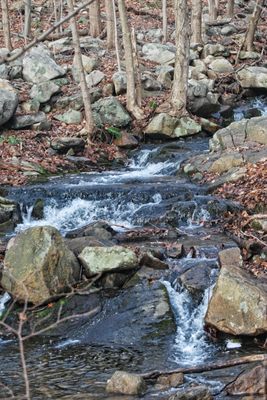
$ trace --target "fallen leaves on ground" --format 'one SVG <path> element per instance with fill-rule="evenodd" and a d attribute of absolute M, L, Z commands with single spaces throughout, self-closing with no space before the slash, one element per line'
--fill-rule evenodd
<path fill-rule="evenodd" d="M 238 202 L 244 206 L 245 210 L 234 214 L 229 214 L 224 217 L 223 223 L 225 231 L 229 233 L 238 240 L 240 240 L 245 267 L 255 275 L 267 275 L 267 233 L 253 225 L 253 221 L 260 219 L 266 219 L 267 207 L 267 161 L 263 161 L 255 164 L 247 164 L 247 175 L 235 182 L 226 183 L 215 191 L 215 194 L 220 197 L 233 200 Z"/>

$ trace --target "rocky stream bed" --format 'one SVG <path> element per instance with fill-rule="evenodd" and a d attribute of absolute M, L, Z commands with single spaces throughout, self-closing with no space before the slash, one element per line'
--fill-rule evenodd
<path fill-rule="evenodd" d="M 120 270 L 102 275 L 96 285 L 96 290 L 91 294 L 80 293 L 61 301 L 64 316 L 96 310 L 92 316 L 69 320 L 50 331 L 26 341 L 26 357 L 33 399 L 133 399 L 137 396 L 118 397 L 105 392 L 106 381 L 116 369 L 139 373 L 151 370 L 200 365 L 226 360 L 240 356 L 260 353 L 266 321 L 260 316 L 250 316 L 251 322 L 234 315 L 229 327 L 221 325 L 221 330 L 226 333 L 212 338 L 209 330 L 204 330 L 204 318 L 213 327 L 215 319 L 210 301 L 214 285 L 222 270 L 234 297 L 243 284 L 243 292 L 250 289 L 251 308 L 255 297 L 266 303 L 266 284 L 255 280 L 257 295 L 253 294 L 254 281 L 243 272 L 237 271 L 236 276 L 229 266 L 238 264 L 240 258 L 236 244 L 223 233 L 217 222 L 225 212 L 242 209 L 238 204 L 212 196 L 208 185 L 200 185 L 189 180 L 184 171 L 188 159 L 196 161 L 196 165 L 202 165 L 198 158 L 208 156 L 208 137 L 200 137 L 161 144 L 148 144 L 133 152 L 127 167 L 112 171 L 97 173 L 87 173 L 52 179 L 45 183 L 7 189 L 7 197 L 19 203 L 22 217 L 15 229 L 16 234 L 28 228 L 51 226 L 59 230 L 64 238 L 64 246 L 80 257 L 81 251 L 87 246 L 103 248 L 103 252 L 115 246 L 126 246 L 132 251 L 137 251 L 140 263 L 129 270 Z M 23 394 L 23 382 L 19 366 L 19 355 L 16 341 L 3 335 L 0 339 L 0 380 L 18 396 Z M 216 399 L 232 398 L 225 388 L 238 374 L 252 368 L 243 365 L 217 371 L 187 375 L 181 391 L 194 382 L 208 387 Z M 177 389 L 151 384 L 144 395 L 145 399 L 170 399 Z M 41 326 L 51 321 L 58 311 L 59 302 L 37 310 L 31 318 L 35 323 L 42 319 Z M 8 391 L 0 389 L 0 399 L 8 398 Z M 197 397 L 180 397 L 201 399 L 212 398 L 202 394 Z M 238 109 L 236 115 L 240 115 L 244 111 Z M 232 302 L 241 300 L 238 296 Z M 28 239 L 35 241 L 34 235 Z M 254 330 L 249 331 L 251 324 Z"/>

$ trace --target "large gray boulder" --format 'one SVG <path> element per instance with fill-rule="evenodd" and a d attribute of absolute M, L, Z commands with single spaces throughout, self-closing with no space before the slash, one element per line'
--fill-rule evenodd
<path fill-rule="evenodd" d="M 153 118 L 148 125 L 145 130 L 145 134 L 152 138 L 173 139 L 181 137 L 188 136 L 195 134 L 201 131 L 201 126 L 192 119 L 188 117 L 183 117 L 179 118 L 171 116 L 166 113 L 160 113 Z"/>
<path fill-rule="evenodd" d="M 63 292 L 79 279 L 80 267 L 75 255 L 65 246 L 63 239 L 58 231 L 54 228 L 49 226 L 44 227 L 34 227 L 26 230 L 10 240 L 5 257 L 1 283 L 2 287 L 20 301 L 28 301 L 31 303 L 38 304 L 46 301 L 53 296 Z"/>
<path fill-rule="evenodd" d="M 58 85 L 51 81 L 46 81 L 48 82 L 44 82 L 34 85 L 31 90 L 30 95 L 31 98 L 36 100 L 40 103 L 44 103 L 49 101 L 53 94 L 57 93 L 60 91 L 60 87 Z"/>
<path fill-rule="evenodd" d="M 253 67 L 246 67 L 241 70 L 237 73 L 237 77 L 240 83 L 243 88 L 254 88 L 267 89 L 267 68 L 263 67 L 255 67 L 251 66 Z"/>
<path fill-rule="evenodd" d="M 210 151 L 218 151 L 238 147 L 243 145 L 248 141 L 267 145 L 267 116 L 262 116 L 249 119 L 245 119 L 240 121 L 234 122 L 227 127 L 219 130 L 215 133 L 213 137 L 210 141 Z"/>
<path fill-rule="evenodd" d="M 42 111 L 38 112 L 34 114 L 22 115 L 15 116 L 10 122 L 12 130 L 13 129 L 17 130 L 29 127 L 35 124 L 40 123 L 44 123 L 46 124 L 48 122 L 46 114 Z"/>
<path fill-rule="evenodd" d="M 158 64 L 174 64 L 175 60 L 175 50 L 169 48 L 171 47 L 168 46 L 163 44 L 157 43 L 147 43 L 142 47 L 142 51 L 144 59 L 154 62 Z"/>
<path fill-rule="evenodd" d="M 96 123 L 101 126 L 106 125 L 117 127 L 122 127 L 126 126 L 131 122 L 131 118 L 129 114 L 121 104 L 115 97 L 111 96 L 110 97 L 104 98 L 97 101 L 92 105 L 92 108 Z"/>
<path fill-rule="evenodd" d="M 257 278 L 251 275 L 246 271 L 240 267 L 240 252 L 238 258 L 235 253 L 232 257 L 220 257 L 222 265 L 218 279 L 211 298 L 209 304 L 205 319 L 206 324 L 223 332 L 234 335 L 257 335 L 267 333 L 267 317 L 266 313 L 267 305 L 267 286 Z"/>
<path fill-rule="evenodd" d="M 80 253 L 78 257 L 85 269 L 85 274 L 89 277 L 101 273 L 120 270 L 119 271 L 130 270 L 136 268 L 139 264 L 138 259 L 135 253 L 131 250 L 122 246 L 102 247 L 97 246 L 95 247 L 87 247 Z"/>
<path fill-rule="evenodd" d="M 151 136 L 149 137 L 154 137 L 163 136 L 171 138 L 172 135 L 174 130 L 178 123 L 178 118 L 169 115 L 169 114 L 165 113 L 161 113 L 157 115 L 156 115 L 149 123 L 144 132 L 145 134 Z"/>
<path fill-rule="evenodd" d="M 234 69 L 232 65 L 229 61 L 224 58 L 217 58 L 209 64 L 209 68 L 215 72 L 220 74 L 221 73 L 230 73 L 234 71 Z"/>
<path fill-rule="evenodd" d="M 65 71 L 61 66 L 57 65 L 50 55 L 49 51 L 42 48 L 38 47 L 30 50 L 26 55 L 23 60 L 23 76 L 25 80 L 31 82 L 35 83 L 39 83 L 47 81 L 64 76 L 65 75 Z"/>
<path fill-rule="evenodd" d="M 9 121 L 15 112 L 18 105 L 18 95 L 16 91 L 8 81 L 3 79 L 0 79 L 0 126 L 4 124 L 8 121 Z"/>

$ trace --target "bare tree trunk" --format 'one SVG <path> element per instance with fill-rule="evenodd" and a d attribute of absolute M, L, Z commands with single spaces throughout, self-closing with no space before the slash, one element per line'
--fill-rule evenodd
<path fill-rule="evenodd" d="M 176 38 L 175 36 L 176 52 L 175 63 L 174 78 L 171 96 L 172 112 L 173 115 L 180 116 L 186 114 L 187 93 L 188 81 L 189 60 L 190 40 L 189 42 L 190 33 L 190 29 L 189 12 L 188 7 L 187 0 L 176 0 Z"/>
<path fill-rule="evenodd" d="M 142 110 L 138 107 L 136 99 L 135 80 L 135 75 L 133 55 L 133 48 L 131 40 L 131 35 L 126 12 L 125 1 L 123 0 L 118 0 L 118 6 L 122 29 L 124 50 L 125 54 L 125 60 L 127 80 L 127 107 L 130 112 L 134 115 L 136 119 L 143 119 L 143 114 Z"/>
<path fill-rule="evenodd" d="M 115 26 L 114 17 L 113 2 L 110 0 L 105 0 L 105 5 L 107 21 L 107 48 L 109 49 L 113 49 L 115 46 Z"/>
<path fill-rule="evenodd" d="M 8 0 L 1 0 L 2 16 L 3 30 L 4 36 L 5 46 L 10 52 L 12 49 L 11 39 L 10 30 L 9 17 L 8 4 Z"/>
<path fill-rule="evenodd" d="M 162 13 L 163 29 L 163 42 L 166 43 L 167 39 L 167 8 L 167 0 L 162 0 Z"/>
<path fill-rule="evenodd" d="M 135 73 L 135 77 L 136 97 L 136 101 L 138 106 L 141 107 L 142 103 L 142 86 L 140 69 L 139 65 L 138 54 L 136 39 L 135 29 L 133 28 L 132 27 L 131 34 L 133 49 L 133 56 Z"/>
<path fill-rule="evenodd" d="M 95 126 L 92 113 L 90 97 L 89 91 L 86 82 L 82 59 L 80 47 L 80 42 L 77 30 L 76 19 L 73 17 L 71 20 L 71 26 L 75 56 L 79 73 L 79 78 L 83 100 L 84 107 L 87 127 L 88 131 L 88 138 L 89 142 L 94 130 Z M 68 7 L 71 14 L 74 10 L 73 0 L 67 0 Z"/>
<path fill-rule="evenodd" d="M 202 43 L 202 0 L 192 0 L 192 16 L 191 20 L 192 38 L 192 42 L 195 43 Z"/>
<path fill-rule="evenodd" d="M 218 11 L 216 5 L 216 0 L 208 0 L 209 8 L 209 15 L 210 21 L 214 21 L 216 20 L 218 15 Z"/>
<path fill-rule="evenodd" d="M 257 0 L 255 7 L 250 19 L 248 27 L 246 33 L 243 48 L 246 51 L 253 51 L 254 49 L 254 38 L 258 23 L 264 6 L 265 0 Z"/>
<path fill-rule="evenodd" d="M 228 0 L 227 5 L 227 17 L 232 18 L 233 18 L 234 14 L 234 5 L 235 1 L 233 0 Z"/>
<path fill-rule="evenodd" d="M 115 42 L 115 47 L 117 62 L 118 71 L 121 71 L 120 53 L 120 50 L 118 37 L 117 20 L 116 9 L 115 0 L 112 0 L 113 8 L 114 18 L 115 38 L 114 36 Z"/>
<path fill-rule="evenodd" d="M 89 7 L 89 13 L 90 31 L 90 35 L 94 37 L 98 37 L 100 35 L 101 31 L 101 27 L 100 8 L 100 0 L 95 0 Z"/>
<path fill-rule="evenodd" d="M 32 1 L 30 0 L 25 0 L 25 12 L 24 29 L 24 37 L 25 43 L 31 32 L 31 11 Z"/>
<path fill-rule="evenodd" d="M 64 4 L 63 3 L 64 0 L 60 0 L 59 12 L 60 18 L 59 18 L 60 20 L 63 19 Z M 64 32 L 63 31 L 63 26 L 61 25 L 60 24 L 59 29 L 60 33 Z"/>

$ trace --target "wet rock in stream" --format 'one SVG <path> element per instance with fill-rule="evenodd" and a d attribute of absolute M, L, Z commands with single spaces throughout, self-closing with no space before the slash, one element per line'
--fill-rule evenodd
<path fill-rule="evenodd" d="M 212 394 L 211 393 L 207 387 L 203 385 L 199 385 L 199 386 L 192 387 L 185 390 L 178 391 L 177 393 L 169 397 L 168 400 L 212 400 L 213 398 Z"/>
<path fill-rule="evenodd" d="M 0 196 L 0 236 L 2 236 L 7 233 L 13 230 L 17 224 L 21 222 L 22 219 L 19 207 L 19 204 L 14 201 L 5 198 Z"/>
<path fill-rule="evenodd" d="M 82 317 L 68 321 L 58 326 L 48 334 L 52 337 L 58 336 L 63 338 L 77 340 L 82 344 L 117 345 L 133 346 L 138 349 L 156 345 L 163 349 L 168 342 L 167 338 L 175 332 L 175 324 L 169 299 L 165 286 L 159 282 L 151 284 L 146 283 L 138 284 L 133 287 L 118 291 L 103 291 L 87 295 L 74 296 L 66 301 L 63 312 L 63 316 L 79 313 L 87 312 L 100 306 L 100 310 L 92 317 Z M 166 358 L 166 355 L 159 351 L 156 358 L 162 361 Z M 50 313 L 53 320 L 53 312 L 56 316 L 57 310 Z"/>

